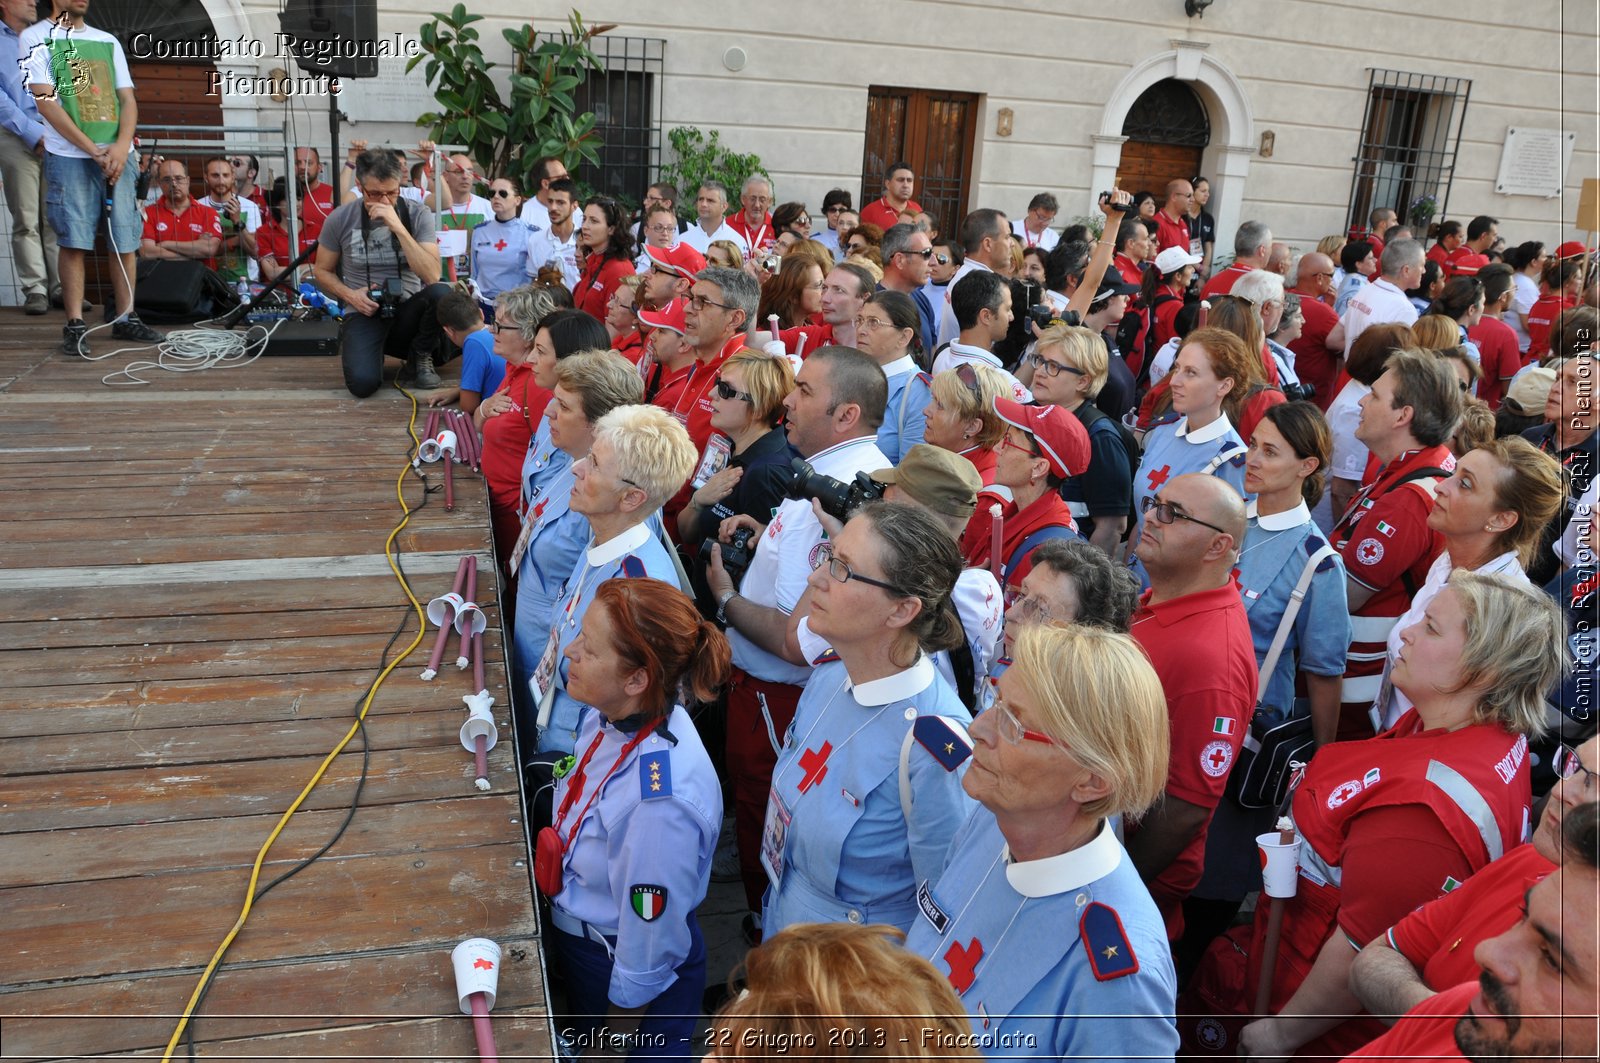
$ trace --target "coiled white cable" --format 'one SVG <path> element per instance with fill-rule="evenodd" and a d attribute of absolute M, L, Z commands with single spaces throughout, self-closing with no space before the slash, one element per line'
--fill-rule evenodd
<path fill-rule="evenodd" d="M 152 381 L 136 374 L 157 370 L 175 373 L 189 373 L 217 369 L 240 368 L 258 359 L 264 351 L 271 336 L 287 317 L 274 322 L 270 329 L 261 325 L 253 325 L 242 333 L 220 328 L 200 327 L 169 332 L 159 345 L 156 360 L 132 361 L 126 366 L 102 378 L 102 383 L 111 386 L 131 386 L 148 384 Z M 142 348 L 125 347 L 101 356 L 85 356 L 92 360 L 100 360 L 121 352 Z"/>

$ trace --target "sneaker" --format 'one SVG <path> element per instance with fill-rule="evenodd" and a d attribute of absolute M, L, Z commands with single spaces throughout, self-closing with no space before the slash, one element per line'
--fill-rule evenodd
<path fill-rule="evenodd" d="M 412 367 L 412 378 L 419 389 L 426 390 L 434 390 L 442 387 L 443 382 L 434 367 L 431 355 L 416 355 Z"/>
<path fill-rule="evenodd" d="M 165 338 L 164 334 L 152 329 L 143 323 L 136 314 L 130 313 L 125 319 L 112 325 L 111 333 L 113 338 L 121 340 L 132 340 L 148 344 L 161 343 Z"/>
<path fill-rule="evenodd" d="M 88 329 L 82 318 L 70 320 L 63 328 L 63 337 L 60 349 L 64 354 L 76 356 L 81 355 L 87 355 L 91 352 L 86 338 Z"/>
<path fill-rule="evenodd" d="M 24 313 L 29 316 L 41 316 L 49 312 L 49 300 L 43 292 L 35 292 L 27 295 L 23 305 Z"/>

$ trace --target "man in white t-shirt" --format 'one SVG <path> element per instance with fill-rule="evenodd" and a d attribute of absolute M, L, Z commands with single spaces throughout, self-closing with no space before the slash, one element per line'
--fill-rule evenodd
<path fill-rule="evenodd" d="M 726 187 L 720 182 L 709 179 L 698 188 L 696 196 L 697 221 L 679 238 L 704 256 L 710 244 L 720 240 L 729 240 L 739 246 L 743 255 L 747 258 L 750 252 L 748 240 L 726 222 L 728 200 Z"/>
<path fill-rule="evenodd" d="M 1355 339 L 1370 325 L 1394 322 L 1409 325 L 1417 321 L 1417 310 L 1405 293 L 1420 283 L 1425 261 L 1425 252 L 1420 242 L 1408 239 L 1391 242 L 1385 247 L 1381 260 L 1381 275 L 1351 296 L 1339 323 L 1330 333 L 1326 342 L 1329 349 L 1341 349 L 1347 358 Z"/>
<path fill-rule="evenodd" d="M 1031 199 L 1025 216 L 1012 224 L 1012 231 L 1025 247 L 1038 247 L 1047 253 L 1059 243 L 1061 233 L 1051 228 L 1059 209 L 1056 197 L 1049 192 L 1040 192 Z"/>
<path fill-rule="evenodd" d="M 561 178 L 551 183 L 546 204 L 548 224 L 545 229 L 532 235 L 528 242 L 527 270 L 531 280 L 537 277 L 539 271 L 547 266 L 558 267 L 561 271 L 563 282 L 569 290 L 575 287 L 579 276 L 576 260 L 578 227 L 574 220 L 576 185 L 570 178 Z"/>
<path fill-rule="evenodd" d="M 961 331 L 949 301 L 956 284 L 965 276 L 975 271 L 991 271 L 1002 256 L 1009 257 L 1011 236 L 1009 222 L 1003 212 L 990 208 L 980 208 L 969 213 L 960 224 L 959 237 L 965 257 L 961 266 L 946 286 L 946 297 L 940 321 L 937 343 L 942 344 L 955 340 Z"/>
<path fill-rule="evenodd" d="M 259 280 L 258 251 L 255 235 L 262 221 L 259 207 L 249 199 L 238 195 L 233 165 L 227 157 L 217 156 L 206 160 L 204 173 L 208 194 L 201 202 L 216 211 L 223 228 L 222 243 L 216 257 L 218 274 L 231 283 L 243 278 L 253 282 Z"/>
<path fill-rule="evenodd" d="M 561 159 L 546 156 L 536 160 L 529 177 L 538 184 L 533 195 L 523 205 L 520 217 L 539 231 L 550 227 L 551 221 L 548 210 L 552 192 L 552 185 L 558 181 L 569 179 L 569 174 Z"/>

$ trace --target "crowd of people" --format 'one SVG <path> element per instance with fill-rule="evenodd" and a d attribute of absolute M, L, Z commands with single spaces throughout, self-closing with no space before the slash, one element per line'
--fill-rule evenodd
<path fill-rule="evenodd" d="M 479 429 L 508 622 L 513 706 L 553 961 L 579 1041 L 600 1054 L 690 1056 L 708 976 L 697 910 L 713 877 L 742 884 L 749 956 L 711 1031 L 716 1056 L 757 1058 L 779 1042 L 826 1055 L 893 1046 L 904 1054 L 1124 1058 L 1203 1054 L 1456 1057 L 1595 1055 L 1597 751 L 1594 716 L 1596 278 L 1582 245 L 1505 244 L 1489 216 L 1414 233 L 1386 210 L 1302 253 L 1247 219 L 1221 252 L 1203 177 L 1100 198 L 1100 226 L 1056 229 L 1057 199 L 1040 192 L 1020 218 L 979 207 L 944 234 L 916 200 L 917 173 L 894 162 L 874 203 L 829 191 L 817 217 L 757 175 L 735 190 L 708 179 L 680 211 L 678 188 L 654 184 L 636 217 L 610 196 L 583 196 L 559 159 L 538 159 L 528 188 L 422 145 L 418 158 L 357 143 L 336 189 L 304 148 L 292 184 L 264 193 L 252 156 L 208 159 L 201 202 L 181 161 L 145 159 L 159 189 L 135 238 L 130 92 L 120 118 L 97 124 L 34 91 L 46 180 L 115 188 L 110 225 L 147 259 L 197 259 L 243 283 L 270 279 L 307 249 L 315 285 L 345 308 L 341 361 L 352 394 L 377 392 L 389 357 L 405 363 L 397 382 L 469 411 Z M 81 255 L 96 227 L 50 200 L 71 351 L 83 349 Z M 1256 846 L 1263 836 L 1298 843 L 1297 890 L 1267 903 Z M 290 249 L 281 210 L 297 195 L 302 247 Z M 30 314 L 48 299 L 42 269 L 24 273 Z M 117 336 L 142 337 L 119 285 Z M 437 367 L 460 351 L 460 381 L 446 389 Z M 48 87 L 52 65 L 28 66 L 30 88 Z"/>

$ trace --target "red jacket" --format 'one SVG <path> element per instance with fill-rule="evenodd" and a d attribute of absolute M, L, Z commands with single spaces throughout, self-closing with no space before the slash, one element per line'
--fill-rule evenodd
<path fill-rule="evenodd" d="M 634 264 L 625 258 L 609 258 L 596 254 L 590 254 L 587 258 L 579 279 L 573 291 L 575 308 L 582 310 L 603 323 L 606 316 L 610 298 L 624 277 L 635 274 Z"/>

